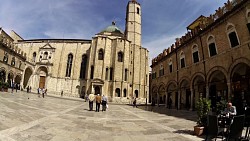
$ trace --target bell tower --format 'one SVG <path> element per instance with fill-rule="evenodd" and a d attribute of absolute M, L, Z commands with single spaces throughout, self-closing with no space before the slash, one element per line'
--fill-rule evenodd
<path fill-rule="evenodd" d="M 130 2 L 129 0 L 127 7 L 126 20 L 126 24 L 125 35 L 128 40 L 131 41 L 131 45 L 133 46 L 133 45 L 141 47 L 141 7 L 139 3 L 135 0 L 131 0 Z"/>

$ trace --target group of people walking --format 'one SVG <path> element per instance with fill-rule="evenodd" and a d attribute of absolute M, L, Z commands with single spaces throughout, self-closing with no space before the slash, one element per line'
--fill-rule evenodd
<path fill-rule="evenodd" d="M 85 101 L 89 101 L 89 111 L 93 111 L 93 104 L 95 100 L 96 104 L 96 112 L 99 112 L 100 110 L 100 105 L 102 105 L 102 111 L 106 111 L 108 105 L 107 104 L 107 97 L 104 95 L 100 96 L 100 94 L 97 94 L 96 96 L 93 94 L 89 94 L 91 95 L 86 95 L 85 97 Z"/>
<path fill-rule="evenodd" d="M 47 89 L 43 88 L 39 88 L 37 89 L 38 95 L 39 98 L 41 93 L 42 93 L 42 95 L 43 99 L 46 93 L 47 95 Z"/>

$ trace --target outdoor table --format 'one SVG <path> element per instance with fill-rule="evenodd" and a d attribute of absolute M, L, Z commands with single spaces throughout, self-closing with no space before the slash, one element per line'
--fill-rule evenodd
<path fill-rule="evenodd" d="M 227 130 L 230 126 L 232 122 L 233 116 L 228 116 L 225 114 L 219 114 L 218 117 L 218 124 L 219 128 L 225 128 Z"/>

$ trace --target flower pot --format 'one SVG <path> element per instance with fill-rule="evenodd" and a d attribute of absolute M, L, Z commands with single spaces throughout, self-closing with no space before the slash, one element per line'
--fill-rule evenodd
<path fill-rule="evenodd" d="M 8 88 L 4 88 L 4 92 L 8 92 Z"/>
<path fill-rule="evenodd" d="M 195 135 L 199 136 L 203 134 L 204 128 L 205 127 L 194 126 L 194 131 Z"/>

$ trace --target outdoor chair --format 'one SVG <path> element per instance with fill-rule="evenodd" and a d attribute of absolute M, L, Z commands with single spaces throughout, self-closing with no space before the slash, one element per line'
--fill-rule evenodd
<path fill-rule="evenodd" d="M 249 136 L 249 132 L 250 122 L 250 108 L 247 108 L 245 111 L 245 120 L 244 127 L 246 127 L 245 139 L 246 138 L 250 137 Z"/>
<path fill-rule="evenodd" d="M 206 133 L 206 137 L 205 141 L 207 141 L 208 137 L 213 138 L 215 137 L 215 141 L 216 141 L 217 138 L 220 133 L 223 141 L 223 134 L 224 130 L 223 128 L 219 128 L 218 123 L 218 117 L 215 115 L 208 115 L 208 123 L 206 131 L 207 131 Z"/>
<path fill-rule="evenodd" d="M 238 115 L 240 116 L 235 116 L 233 117 L 233 121 L 229 128 L 227 132 L 227 138 L 226 140 L 228 141 L 230 139 L 235 139 L 235 141 L 240 139 L 242 135 L 242 131 L 244 127 L 245 117 L 244 115 Z"/>

